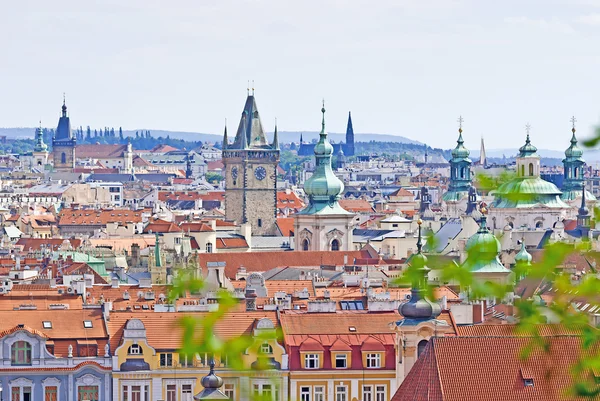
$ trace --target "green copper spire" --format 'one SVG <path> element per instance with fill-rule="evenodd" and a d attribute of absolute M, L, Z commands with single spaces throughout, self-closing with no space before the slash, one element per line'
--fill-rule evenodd
<path fill-rule="evenodd" d="M 334 174 L 331 163 L 333 147 L 328 140 L 325 128 L 325 109 L 323 102 L 322 113 L 322 128 L 319 141 L 315 146 L 314 150 L 316 165 L 315 173 L 305 182 L 304 189 L 309 198 L 309 206 L 301 212 L 305 214 L 327 213 L 344 214 L 349 214 L 338 203 L 340 196 L 344 189 L 344 185 L 340 179 Z"/>
<path fill-rule="evenodd" d="M 41 125 L 41 120 L 40 122 L 40 126 L 36 130 L 36 136 L 35 134 L 36 139 L 36 143 L 34 149 L 35 152 L 46 152 L 48 148 L 48 146 L 44 143 L 43 136 L 43 131 Z"/>
<path fill-rule="evenodd" d="M 160 251 L 159 240 L 159 234 L 155 232 L 155 245 L 154 250 L 155 266 L 158 267 L 162 267 L 161 255 Z"/>
<path fill-rule="evenodd" d="M 446 202 L 455 202 L 459 201 L 468 195 L 468 192 L 472 184 L 471 173 L 471 166 L 472 162 L 470 158 L 469 159 L 470 152 L 464 145 L 464 141 L 462 135 L 462 124 L 464 120 L 461 115 L 458 120 L 459 124 L 457 146 L 452 151 L 452 158 L 450 161 L 450 178 L 448 190 L 443 196 L 443 200 Z"/>

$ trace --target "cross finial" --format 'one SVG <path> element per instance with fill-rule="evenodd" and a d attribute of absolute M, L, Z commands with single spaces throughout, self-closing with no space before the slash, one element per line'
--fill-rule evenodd
<path fill-rule="evenodd" d="M 66 104 L 66 95 L 64 91 L 63 94 L 63 104 Z"/>
<path fill-rule="evenodd" d="M 459 133 L 462 133 L 462 125 L 464 121 L 463 117 L 461 116 L 460 115 L 457 121 L 459 124 Z"/>
<path fill-rule="evenodd" d="M 247 95 L 251 94 L 250 93 L 250 80 L 248 80 L 247 83 Z"/>
<path fill-rule="evenodd" d="M 526 122 L 525 129 L 528 136 L 530 134 L 531 126 L 529 122 L 527 124 Z"/>
<path fill-rule="evenodd" d="M 577 121 L 575 117 L 576 116 L 572 116 L 570 120 L 570 121 L 572 124 L 572 132 L 575 133 L 576 129 L 576 123 Z"/>
<path fill-rule="evenodd" d="M 254 80 L 252 80 L 252 95 L 254 96 L 255 89 L 254 86 Z"/>

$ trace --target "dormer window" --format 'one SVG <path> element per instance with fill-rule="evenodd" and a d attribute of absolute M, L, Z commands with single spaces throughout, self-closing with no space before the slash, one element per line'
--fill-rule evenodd
<path fill-rule="evenodd" d="M 142 354 L 142 350 L 141 346 L 137 344 L 134 344 L 129 347 L 128 352 L 129 355 L 140 355 Z"/>
<path fill-rule="evenodd" d="M 273 353 L 273 349 L 269 344 L 265 342 L 260 346 L 259 353 L 264 355 L 265 354 L 271 354 Z"/>
<path fill-rule="evenodd" d="M 11 347 L 11 365 L 31 365 L 32 348 L 30 343 L 26 341 L 16 341 Z"/>
<path fill-rule="evenodd" d="M 530 379 L 524 379 L 524 385 L 527 387 L 532 387 L 534 386 L 534 382 L 533 379 L 529 378 Z"/>

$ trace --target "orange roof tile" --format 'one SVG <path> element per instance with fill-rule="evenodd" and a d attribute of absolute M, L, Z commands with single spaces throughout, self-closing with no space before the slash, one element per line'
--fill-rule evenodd
<path fill-rule="evenodd" d="M 118 209 L 107 209 L 103 210 L 83 209 L 78 210 L 66 208 L 59 213 L 59 225 L 105 225 L 109 223 L 118 223 L 122 224 L 131 223 L 138 223 L 142 221 L 142 210 Z"/>
<path fill-rule="evenodd" d="M 281 218 L 277 218 L 276 223 L 279 230 L 282 236 L 293 236 L 294 234 L 294 218 L 286 217 L 287 218 L 282 217 Z"/>
<path fill-rule="evenodd" d="M 363 199 L 358 199 L 354 200 L 350 199 L 343 199 L 339 201 L 340 206 L 346 210 L 350 212 L 357 213 L 369 213 L 374 212 L 372 205 L 367 201 Z"/>

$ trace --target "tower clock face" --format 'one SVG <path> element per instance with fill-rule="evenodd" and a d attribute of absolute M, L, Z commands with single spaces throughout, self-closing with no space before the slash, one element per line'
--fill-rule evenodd
<path fill-rule="evenodd" d="M 255 169 L 255 177 L 259 180 L 264 180 L 266 177 L 266 170 L 264 167 L 260 166 L 259 167 Z"/>
<path fill-rule="evenodd" d="M 232 177 L 233 179 L 237 179 L 238 175 L 238 171 L 237 167 L 233 167 L 231 171 Z"/>

